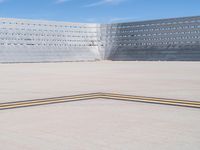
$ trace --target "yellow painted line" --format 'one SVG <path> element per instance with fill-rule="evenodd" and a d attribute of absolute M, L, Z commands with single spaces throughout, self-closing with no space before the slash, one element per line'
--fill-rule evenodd
<path fill-rule="evenodd" d="M 60 103 L 73 101 L 86 100 L 90 99 L 94 99 L 97 97 L 87 97 L 85 98 L 78 98 L 63 100 L 56 100 L 50 101 L 46 100 L 48 101 L 37 102 L 31 103 L 32 102 L 23 104 L 17 104 L 6 106 L 1 107 L 0 105 L 0 109 L 8 109 L 22 107 L 34 106 L 39 105 L 49 104 L 56 103 Z"/>
<path fill-rule="evenodd" d="M 200 102 L 196 101 L 179 100 L 173 99 L 156 98 L 150 97 L 144 97 L 140 96 L 128 95 L 112 93 L 102 93 L 98 92 L 100 93 L 95 93 L 83 94 L 67 96 L 51 98 L 44 99 L 40 99 L 24 101 L 12 102 L 4 103 L 0 103 L 0 110 L 5 109 L 11 109 L 15 108 L 33 106 L 40 105 L 44 105 L 56 103 L 61 103 L 75 101 L 85 100 L 102 98 L 107 99 L 120 100 L 138 102 L 152 103 L 161 104 L 170 105 L 187 107 L 200 108 Z"/>
<path fill-rule="evenodd" d="M 163 101 L 167 102 L 178 103 L 191 104 L 200 105 L 200 102 L 196 101 L 181 100 L 173 99 L 156 98 L 150 97 L 145 97 L 139 96 L 129 95 L 119 94 L 107 93 L 103 93 L 102 96 L 106 96 L 104 97 L 110 96 L 121 98 L 136 99 L 146 100 L 153 101 Z"/>
<path fill-rule="evenodd" d="M 64 102 L 71 101 L 83 100 L 86 99 L 84 100 L 91 99 L 95 99 L 99 97 L 99 94 L 97 93 L 93 93 L 89 94 L 83 94 L 70 96 L 66 96 L 62 97 L 54 98 L 41 99 L 35 100 L 23 101 L 7 103 L 0 104 L 0 109 L 4 109 L 20 107 L 32 106 L 36 105 L 40 105 L 54 103 Z"/>
<path fill-rule="evenodd" d="M 167 105 L 182 106 L 187 107 L 200 108 L 200 105 L 194 104 L 190 103 L 192 104 L 183 103 L 182 101 L 182 103 L 174 101 L 175 102 L 170 101 L 158 100 L 159 99 L 153 100 L 139 99 L 127 97 L 129 98 L 126 97 L 116 96 L 110 96 L 106 95 L 108 96 L 102 96 L 101 98 L 109 99 L 122 100 L 126 101 L 141 102 L 150 103 L 163 104 Z"/>
<path fill-rule="evenodd" d="M 86 98 L 95 97 L 99 97 L 99 93 L 92 93 L 90 94 L 85 94 L 75 95 L 69 96 L 57 97 L 53 98 L 39 99 L 34 100 L 20 101 L 4 103 L 0 104 L 0 109 L 2 105 L 3 106 L 7 106 L 14 105 L 14 104 L 18 105 L 21 104 L 19 105 L 27 104 L 31 103 L 31 104 L 40 102 L 44 102 L 49 101 L 47 102 L 56 101 L 60 101 L 65 100 L 76 99 L 77 97 L 77 99 L 81 98 L 79 99 Z"/>

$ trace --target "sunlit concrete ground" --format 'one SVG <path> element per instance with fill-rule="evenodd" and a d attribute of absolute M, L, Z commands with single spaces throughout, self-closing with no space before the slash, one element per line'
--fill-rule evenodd
<path fill-rule="evenodd" d="M 1 74 L 0 83 L 0 99 L 1 101 L 41 98 L 56 96 L 62 96 L 74 94 L 93 92 L 116 92 L 136 95 L 174 98 L 189 99 L 196 100 L 200 99 L 200 63 L 196 62 L 87 62 L 83 63 L 51 63 L 41 64 L 43 63 L 35 64 L 1 64 L 0 67 Z"/>
<path fill-rule="evenodd" d="M 101 62 L 78 62 L 56 63 L 43 63 L 21 64 L 0 64 L 0 102 L 42 98 L 46 98 L 53 97 L 70 95 L 75 94 L 95 92 L 111 92 L 144 96 L 148 96 L 166 98 L 174 98 L 192 100 L 200 100 L 200 62 L 118 62 L 105 61 Z"/>
<path fill-rule="evenodd" d="M 192 150 L 200 150 L 200 113 L 199 109 L 160 105 L 112 100 L 98 99 L 96 100 L 91 100 L 39 106 L 0 111 L 0 149 L 11 150 L 60 150 L 64 149 L 75 150 L 131 150 L 135 149 L 144 150 L 167 150 L 171 149 Z M 200 62 L 114 62 L 107 61 L 103 62 L 53 63 L 19 64 L 0 64 L 0 103 L 3 102 L 31 99 L 44 98 L 94 92 L 110 92 L 146 96 L 169 98 L 175 98 L 200 101 Z"/>
<path fill-rule="evenodd" d="M 9 150 L 65 150 L 63 149 L 72 150 L 151 150 L 200 150 L 200 113 L 199 109 L 170 106 L 151 104 L 119 101 L 98 99 L 99 100 L 94 100 L 74 102 L 33 107 L 15 109 L 11 110 L 6 110 L 0 111 L 0 149 Z"/>

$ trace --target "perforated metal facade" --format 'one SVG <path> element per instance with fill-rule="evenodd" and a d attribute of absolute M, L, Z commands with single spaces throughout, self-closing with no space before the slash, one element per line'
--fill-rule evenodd
<path fill-rule="evenodd" d="M 105 48 L 106 50 L 106 55 L 105 55 L 107 59 L 116 60 L 200 60 L 200 17 L 187 17 L 183 18 L 166 19 L 149 21 L 138 22 L 111 24 L 102 26 L 102 33 L 104 33 L 104 40 L 106 44 Z"/>
<path fill-rule="evenodd" d="M 200 61 L 200 17 L 190 17 L 170 19 L 125 23 L 105 24 L 93 24 L 73 23 L 28 20 L 1 18 L 0 20 L 0 62 L 49 62 L 72 61 L 91 61 L 104 59 L 115 60 L 196 60 Z"/>
<path fill-rule="evenodd" d="M 69 61 L 75 61 L 96 60 L 100 60 L 101 58 L 99 53 L 98 46 L 99 41 L 98 36 L 99 24 L 86 24 L 58 22 L 46 21 L 23 20 L 19 19 L 0 19 L 0 62 L 46 62 Z"/>

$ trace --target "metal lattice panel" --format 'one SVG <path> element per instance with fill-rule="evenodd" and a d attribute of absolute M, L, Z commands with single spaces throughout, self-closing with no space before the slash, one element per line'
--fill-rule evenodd
<path fill-rule="evenodd" d="M 149 21 L 135 22 L 126 23 L 106 24 L 102 25 L 98 24 L 70 23 L 62 22 L 44 21 L 30 20 L 16 19 L 0 18 L 0 62 L 48 62 L 71 61 L 91 61 L 104 59 L 119 60 L 196 60 L 200 61 L 200 17 L 190 17 L 169 19 L 165 19 Z"/>

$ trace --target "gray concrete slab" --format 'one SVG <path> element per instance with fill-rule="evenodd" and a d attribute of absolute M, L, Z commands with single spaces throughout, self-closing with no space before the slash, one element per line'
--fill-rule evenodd
<path fill-rule="evenodd" d="M 0 111 L 0 149 L 13 150 L 42 150 L 46 149 L 51 150 L 60 150 L 64 149 L 77 150 L 120 150 L 124 149 L 129 150 L 137 149 L 144 150 L 170 150 L 200 150 L 200 113 L 199 109 L 195 109 L 160 105 L 131 102 L 98 99 L 100 100 L 93 100 L 67 103 L 41 106 Z"/>
<path fill-rule="evenodd" d="M 143 96 L 184 99 L 189 100 L 200 100 L 200 62 L 120 62 L 104 61 L 102 62 L 79 62 L 57 63 L 7 64 L 0 64 L 0 102 L 42 98 L 54 97 L 75 94 L 95 92 L 110 92 Z"/>

